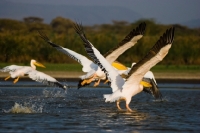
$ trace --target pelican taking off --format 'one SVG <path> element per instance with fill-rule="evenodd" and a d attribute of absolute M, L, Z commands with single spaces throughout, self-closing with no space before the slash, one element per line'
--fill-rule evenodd
<path fill-rule="evenodd" d="M 146 23 L 144 22 L 142 23 L 140 23 L 136 28 L 132 29 L 129 33 L 118 45 L 107 52 L 104 56 L 109 63 L 113 65 L 114 62 L 117 63 L 118 66 L 122 66 L 119 63 L 115 62 L 118 57 L 122 54 L 128 49 L 132 47 L 136 44 L 138 40 L 142 38 L 146 28 Z M 106 75 L 105 75 L 104 71 L 102 71 L 99 67 L 98 70 L 91 76 L 90 77 L 89 82 L 93 81 L 92 80 L 97 78 L 98 79 L 97 84 L 99 84 L 101 78 L 102 79 L 106 79 Z M 77 23 L 73 25 L 76 32 L 80 37 L 82 36 L 86 37 L 85 36 L 82 25 Z M 123 66 L 124 67 L 121 67 L 126 69 L 122 69 L 121 73 L 122 72 L 128 69 L 127 68 Z M 96 65 L 96 61 L 94 60 L 93 61 Z M 118 72 L 120 72 L 119 70 Z"/>
<path fill-rule="evenodd" d="M 9 76 L 4 79 L 6 80 L 10 78 L 15 78 L 13 82 L 14 83 L 18 82 L 19 78 L 22 76 L 29 76 L 29 78 L 38 82 L 40 82 L 47 85 L 59 87 L 65 90 L 66 88 L 67 90 L 67 86 L 62 84 L 59 82 L 54 78 L 44 73 L 40 72 L 36 70 L 36 66 L 45 68 L 45 66 L 35 60 L 32 59 L 30 63 L 31 66 L 23 66 L 13 65 L 7 66 L 1 69 L 0 70 L 2 72 L 9 72 L 10 74 Z"/>
<path fill-rule="evenodd" d="M 40 37 L 43 39 L 53 47 L 57 49 L 59 51 L 64 53 L 78 62 L 84 67 L 82 68 L 83 72 L 87 72 L 88 73 L 82 76 L 81 75 L 81 80 L 79 81 L 78 88 L 79 88 L 85 85 L 90 84 L 90 82 L 94 81 L 98 80 L 97 81 L 94 86 L 97 86 L 100 82 L 101 79 L 105 80 L 106 78 L 106 76 L 104 72 L 94 63 L 90 60 L 84 56 L 73 51 L 58 45 L 50 41 L 49 39 L 43 32 L 39 31 Z M 142 22 L 144 23 L 140 23 L 136 28 L 132 29 L 130 33 L 114 48 L 109 51 L 105 54 L 106 59 L 111 63 L 109 64 L 115 64 L 115 68 L 123 70 L 127 70 L 128 69 L 120 64 L 121 63 L 114 62 L 120 55 L 128 49 L 135 45 L 140 38 L 142 38 L 143 35 L 145 31 L 146 25 L 146 23 Z M 81 26 L 77 25 L 74 24 L 74 28 L 78 34 L 83 34 L 83 29 Z"/>
<path fill-rule="evenodd" d="M 130 32 L 114 49 L 112 49 L 104 55 L 104 56 L 108 63 L 109 63 L 115 66 L 116 59 L 124 52 L 128 49 L 136 44 L 139 39 L 143 36 L 145 29 L 146 25 L 145 23 L 141 23 L 141 24 Z M 150 95 L 151 93 L 153 97 L 157 99 L 162 99 L 162 95 L 159 90 L 156 83 L 153 73 L 150 71 L 148 71 L 144 76 L 141 82 L 139 83 L 142 84 L 144 86 L 143 91 L 149 93 Z M 75 23 L 74 26 L 77 33 L 81 38 L 83 40 L 87 39 L 82 26 L 83 25 Z M 116 69 L 116 70 L 125 80 L 128 75 L 129 74 L 125 74 L 129 72 L 131 68 L 126 69 L 128 68 L 125 66 L 123 67 L 127 68 L 122 70 Z M 96 57 L 91 57 L 95 63 L 99 65 L 99 67 L 96 73 L 103 73 L 105 78 L 106 78 L 106 74 L 104 72 L 100 67 L 101 67 L 101 64 L 98 64 L 98 60 L 94 60 L 95 58 Z M 123 66 L 122 64 L 120 65 L 120 63 L 117 63 L 117 66 Z M 133 62 L 132 67 L 134 64 Z M 93 56 L 91 55 L 90 55 L 88 56 Z M 115 62 L 113 62 L 114 60 Z"/>
<path fill-rule="evenodd" d="M 104 97 L 106 102 L 117 102 L 117 106 L 120 111 L 121 109 L 119 105 L 120 101 L 124 100 L 126 103 L 126 107 L 128 111 L 132 111 L 129 106 L 130 103 L 133 96 L 143 91 L 143 87 L 140 83 L 145 74 L 146 73 L 154 66 L 159 62 L 163 60 L 163 59 L 167 54 L 169 50 L 170 49 L 174 39 L 174 27 L 172 27 L 165 32 L 150 50 L 137 64 L 133 66 L 128 74 L 127 80 L 125 81 L 119 74 L 111 65 L 101 54 L 87 39 L 85 35 L 80 35 L 81 38 L 84 43 L 85 49 L 90 57 L 94 60 L 95 60 L 95 62 L 105 73 L 111 83 L 110 85 L 112 89 L 113 94 L 105 94 Z"/>

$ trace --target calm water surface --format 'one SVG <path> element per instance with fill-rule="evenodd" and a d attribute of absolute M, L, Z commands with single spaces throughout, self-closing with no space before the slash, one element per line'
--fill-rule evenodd
<path fill-rule="evenodd" d="M 79 90 L 76 89 L 77 82 L 66 82 L 69 86 L 73 86 L 66 91 L 58 88 L 47 87 L 35 82 L 20 81 L 15 85 L 8 81 L 0 81 L 0 132 L 4 133 L 9 132 L 30 132 L 28 133 L 37 132 L 47 133 L 56 132 L 102 132 L 134 132 L 138 133 L 143 132 L 147 133 L 166 132 L 200 132 L 200 84 L 180 84 L 176 83 L 170 84 L 159 84 L 160 89 L 164 97 L 162 101 L 156 101 L 149 95 L 145 93 L 141 93 L 132 98 L 130 106 L 134 111 L 130 113 L 125 110 L 125 104 L 122 101 L 121 106 L 124 110 L 119 112 L 117 109 L 115 103 L 105 103 L 102 95 L 111 93 L 111 89 L 106 85 L 101 84 L 101 87 L 94 88 L 90 86 L 82 88 Z"/>

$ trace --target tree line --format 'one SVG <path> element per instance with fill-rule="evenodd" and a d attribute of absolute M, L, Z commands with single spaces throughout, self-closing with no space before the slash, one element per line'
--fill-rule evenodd
<path fill-rule="evenodd" d="M 50 24 L 43 23 L 43 19 L 38 17 L 26 17 L 22 21 L 9 19 L 0 19 L 0 63 L 29 63 L 31 59 L 35 59 L 41 62 L 52 63 L 77 63 L 77 62 L 60 52 L 56 50 L 50 46 L 40 38 L 38 31 L 39 30 L 45 33 L 49 37 L 51 41 L 57 44 L 70 49 L 86 56 L 87 56 L 81 40 L 74 30 L 73 25 L 73 21 L 69 19 L 61 17 L 57 17 L 52 20 Z M 175 37 L 173 45 L 168 54 L 163 61 L 158 64 L 171 65 L 200 65 L 200 28 L 192 29 L 178 24 L 168 25 L 161 24 L 157 23 L 153 20 L 149 19 L 139 20 L 135 22 L 129 23 L 125 21 L 112 21 L 112 24 L 106 24 L 87 26 L 88 25 L 83 25 L 86 36 L 101 53 L 104 54 L 117 45 L 132 29 L 137 27 L 142 21 L 147 23 L 146 30 L 144 36 L 140 39 L 136 45 L 128 50 L 122 55 L 117 60 L 125 64 L 130 64 L 139 61 L 156 42 L 159 38 L 166 30 L 172 26 L 176 27 L 175 28 Z"/>

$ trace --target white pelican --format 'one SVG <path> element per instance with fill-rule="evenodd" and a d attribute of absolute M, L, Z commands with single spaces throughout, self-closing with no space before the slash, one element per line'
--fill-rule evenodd
<path fill-rule="evenodd" d="M 79 81 L 78 88 L 89 84 L 93 81 L 98 81 L 93 85 L 96 86 L 100 83 L 100 80 L 105 80 L 106 78 L 106 76 L 104 72 L 94 63 L 90 60 L 84 56 L 73 51 L 58 45 L 50 41 L 50 40 L 43 32 L 39 31 L 39 33 L 42 39 L 43 39 L 53 47 L 60 51 L 64 53 L 78 62 L 83 66 L 82 70 L 83 72 L 87 72 L 88 73 L 82 76 L 81 75 L 81 80 Z M 129 48 L 135 45 L 139 39 L 143 36 L 146 26 L 146 24 L 145 23 L 141 23 L 141 24 L 130 32 L 117 46 L 109 51 L 105 54 L 106 59 L 112 64 L 114 63 L 114 67 L 120 70 L 127 70 L 127 67 L 124 66 L 119 63 L 115 62 L 115 64 L 114 61 L 124 52 Z M 83 34 L 83 29 L 82 27 L 78 25 L 74 25 L 74 27 L 77 33 L 79 34 Z"/>
<path fill-rule="evenodd" d="M 127 74 L 130 70 L 130 68 L 128 68 L 122 64 L 118 62 L 115 61 L 120 55 L 121 54 L 129 48 L 135 45 L 139 39 L 143 36 L 145 29 L 146 25 L 145 23 L 141 23 L 137 28 L 132 30 L 119 44 L 119 45 L 112 49 L 104 55 L 105 59 L 116 68 L 117 72 L 126 80 L 127 75 L 126 72 Z M 159 90 L 154 76 L 152 72 L 150 71 L 148 71 L 144 76 L 141 82 L 140 82 L 144 87 L 143 91 L 149 93 L 150 95 L 151 93 L 153 97 L 157 99 L 162 99 L 162 95 Z M 82 36 L 86 38 L 83 28 L 81 24 L 77 24 L 75 25 L 74 26 L 76 31 L 79 36 L 82 37 Z M 104 79 L 106 79 L 106 76 L 104 72 L 102 72 L 100 66 L 96 72 L 97 73 L 102 73 L 104 74 Z M 117 67 L 119 66 L 125 69 L 121 69 Z M 137 63 L 132 63 L 132 66 L 136 64 Z M 95 79 L 95 76 L 92 76 L 94 77 L 90 79 Z M 125 77 L 122 76 L 126 75 Z M 93 60 L 94 62 L 96 61 L 94 60 Z"/>
<path fill-rule="evenodd" d="M 138 40 L 142 38 L 145 31 L 146 25 L 146 23 L 144 22 L 142 23 L 141 23 L 134 29 L 132 29 L 130 33 L 114 48 L 108 51 L 104 56 L 108 62 L 114 66 L 116 68 L 122 72 L 128 69 L 126 67 L 119 63 L 113 61 L 117 61 L 115 60 L 128 49 L 132 47 L 136 44 Z M 90 80 L 89 82 L 90 84 L 90 81 L 97 78 L 98 79 L 97 84 L 99 84 L 101 78 L 102 79 L 106 79 L 106 75 L 105 74 L 101 69 L 102 68 L 98 68 L 98 69 L 95 74 L 92 75 L 89 80 Z M 82 35 L 85 36 L 82 25 L 76 23 L 75 25 L 74 23 L 74 28 L 77 34 L 80 36 Z M 117 66 L 122 66 L 123 69 L 117 68 Z M 92 61 L 96 64 L 95 60 Z M 116 65 L 116 66 L 114 65 L 115 63 Z M 100 75 L 102 76 L 99 76 Z"/>
<path fill-rule="evenodd" d="M 65 85 L 63 85 L 54 78 L 44 73 L 40 72 L 36 70 L 36 66 L 45 68 L 45 66 L 35 60 L 32 59 L 30 63 L 31 66 L 23 66 L 13 65 L 7 66 L 1 69 L 0 70 L 2 72 L 9 72 L 10 75 L 4 79 L 6 80 L 10 78 L 15 78 L 13 82 L 14 83 L 18 82 L 19 78 L 22 76 L 29 76 L 30 79 L 31 77 L 31 79 L 36 81 L 39 82 L 43 83 L 47 85 L 61 87 L 59 88 L 67 89 L 67 86 Z"/>
<path fill-rule="evenodd" d="M 125 81 L 119 74 L 110 64 L 101 54 L 89 41 L 84 34 L 80 34 L 81 39 L 84 43 L 85 49 L 90 57 L 94 60 L 95 60 L 95 62 L 105 73 L 111 83 L 110 85 L 112 89 L 113 94 L 105 94 L 104 97 L 106 102 L 114 102 L 116 101 L 118 109 L 121 110 L 121 109 L 119 105 L 120 101 L 124 100 L 126 103 L 126 107 L 128 111 L 132 111 L 129 105 L 133 96 L 143 91 L 143 87 L 140 83 L 145 74 L 146 73 L 154 66 L 159 62 L 163 60 L 163 59 L 167 54 L 169 50 L 170 49 L 174 39 L 174 27 L 172 27 L 165 32 L 150 50 L 137 64 L 133 66 L 128 74 L 127 80 Z"/>

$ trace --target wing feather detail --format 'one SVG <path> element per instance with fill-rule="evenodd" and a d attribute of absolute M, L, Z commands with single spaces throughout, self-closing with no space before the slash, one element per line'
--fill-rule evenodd
<path fill-rule="evenodd" d="M 83 32 L 83 27 L 79 24 L 75 24 L 74 27 L 76 32 L 80 37 L 84 43 L 85 49 L 88 54 L 99 67 L 106 75 L 107 76 L 109 81 L 111 82 L 110 86 L 111 86 L 113 92 L 114 92 L 119 89 L 121 89 L 123 84 L 124 84 L 124 81 L 118 73 L 104 57 L 89 41 L 86 37 L 84 31 Z"/>
<path fill-rule="evenodd" d="M 163 59 L 167 54 L 169 50 L 170 49 L 174 39 L 174 27 L 168 29 L 160 38 L 156 43 L 150 50 L 137 64 L 133 66 L 128 74 L 127 80 L 123 88 L 126 88 L 126 85 L 134 84 L 138 84 L 142 79 L 145 74 L 146 73 L 154 66 L 159 62 L 163 60 Z"/>
<path fill-rule="evenodd" d="M 14 72 L 18 69 L 23 68 L 25 66 L 12 65 L 8 66 L 7 66 L 1 69 L 0 70 L 2 72 Z"/>
<path fill-rule="evenodd" d="M 105 69 L 101 64 L 99 60 L 95 55 L 94 51 L 93 46 L 86 37 L 84 32 L 83 29 L 82 25 L 80 24 L 74 24 L 74 28 L 76 32 L 80 37 L 84 43 L 85 49 L 87 53 L 90 57 L 91 59 L 92 57 L 93 62 L 99 66 L 102 70 L 104 72 L 105 72 L 106 75 L 107 73 Z M 98 52 L 97 50 L 96 52 L 100 54 L 99 50 Z"/>
<path fill-rule="evenodd" d="M 56 79 L 44 73 L 40 72 L 36 70 L 32 70 L 28 72 L 25 74 L 29 74 L 28 75 L 31 79 L 44 84 L 50 86 L 59 87 L 65 90 L 67 89 L 67 85 L 64 85 L 56 80 Z"/>
<path fill-rule="evenodd" d="M 71 50 L 58 45 L 50 41 L 50 40 L 46 35 L 46 34 L 40 31 L 38 31 L 40 35 L 40 37 L 53 47 L 59 51 L 67 55 L 79 63 L 83 66 L 82 71 L 84 72 L 88 72 L 92 69 L 97 70 L 98 66 L 95 64 L 90 60 L 84 56 L 80 54 L 76 53 L 76 52 Z"/>
<path fill-rule="evenodd" d="M 128 49 L 134 46 L 137 42 L 137 41 L 143 37 L 146 27 L 146 23 L 144 22 L 142 23 L 140 23 L 139 26 L 132 30 L 118 45 L 114 48 L 108 51 L 104 56 L 108 61 L 108 62 L 112 63 L 113 62 L 122 54 Z"/>

